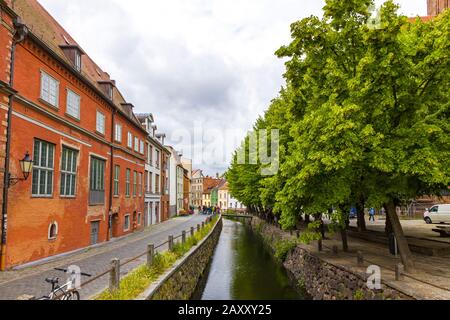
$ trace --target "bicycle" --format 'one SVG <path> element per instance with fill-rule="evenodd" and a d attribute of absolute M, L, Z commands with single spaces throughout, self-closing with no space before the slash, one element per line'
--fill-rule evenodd
<path fill-rule="evenodd" d="M 37 300 L 80 300 L 80 293 L 76 289 L 72 289 L 75 284 L 75 280 L 72 276 L 64 285 L 60 286 L 59 283 L 60 279 L 57 277 L 53 278 L 46 278 L 45 281 L 53 286 L 48 296 L 43 296 Z M 54 270 L 63 272 L 68 274 L 68 269 L 56 268 Z M 92 275 L 85 273 L 80 273 L 81 276 L 91 277 Z M 74 275 L 73 271 L 71 275 Z"/>

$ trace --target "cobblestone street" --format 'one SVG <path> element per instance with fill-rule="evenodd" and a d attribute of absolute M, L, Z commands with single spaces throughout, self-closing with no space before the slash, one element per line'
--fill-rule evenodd
<path fill-rule="evenodd" d="M 25 294 L 40 297 L 47 294 L 50 290 L 50 285 L 45 282 L 45 278 L 50 277 L 59 277 L 63 283 L 67 276 L 61 272 L 55 271 L 54 268 L 65 268 L 71 265 L 76 265 L 80 267 L 82 271 L 93 275 L 97 275 L 109 269 L 111 259 L 119 258 L 122 262 L 139 255 L 145 252 L 148 244 L 153 244 L 157 245 L 166 242 L 169 235 L 178 236 L 183 230 L 187 230 L 195 226 L 205 220 L 206 216 L 196 215 L 185 218 L 176 218 L 162 224 L 151 227 L 142 232 L 111 242 L 99 247 L 91 249 L 35 267 L 30 267 L 22 270 L 0 273 L 0 300 L 14 300 L 19 296 Z M 84 287 L 81 291 L 81 299 L 87 299 L 99 293 L 108 286 L 109 280 L 108 274 Z M 146 256 L 132 262 L 121 268 L 121 277 L 129 273 L 129 272 L 146 261 Z M 163 251 L 167 249 L 167 245 L 159 249 Z M 89 278 L 83 277 L 82 282 L 87 281 Z"/>

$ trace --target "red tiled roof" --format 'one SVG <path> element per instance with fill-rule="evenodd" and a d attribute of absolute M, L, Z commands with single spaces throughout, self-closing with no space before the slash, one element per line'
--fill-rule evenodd
<path fill-rule="evenodd" d="M 47 45 L 56 55 L 69 64 L 72 64 L 65 55 L 60 47 L 62 45 L 68 45 L 77 46 L 82 50 L 81 46 L 74 39 L 49 13 L 37 0 L 15 0 L 13 3 L 13 10 L 20 16 L 22 20 L 33 34 Z M 82 68 L 81 73 L 92 85 L 101 90 L 98 82 L 107 81 L 111 81 L 109 74 L 101 69 L 86 53 L 82 58 Z M 115 87 L 113 93 L 113 102 L 116 107 L 129 117 L 129 119 L 137 125 L 141 126 L 136 116 L 125 107 L 123 105 L 126 101 L 120 91 Z"/>
<path fill-rule="evenodd" d="M 423 22 L 428 22 L 432 20 L 432 19 L 436 17 L 433 16 L 423 16 L 421 17 L 413 17 L 409 18 L 409 21 L 412 23 L 414 23 L 417 19 L 418 18 Z"/>
<path fill-rule="evenodd" d="M 203 193 L 206 194 L 210 194 L 212 190 L 218 186 L 221 182 L 221 180 L 219 180 L 212 178 L 204 178 L 203 185 Z"/>

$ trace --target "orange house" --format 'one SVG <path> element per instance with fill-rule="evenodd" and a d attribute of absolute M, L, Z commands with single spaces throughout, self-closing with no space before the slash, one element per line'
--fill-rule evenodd
<path fill-rule="evenodd" d="M 1 270 L 80 249 L 107 241 L 112 237 L 122 236 L 142 228 L 144 199 L 143 184 L 146 151 L 144 145 L 147 133 L 142 127 L 133 112 L 133 106 L 125 100 L 109 75 L 96 65 L 77 43 L 49 14 L 36 0 L 24 0 L 8 1 L 0 0 L 1 11 L 0 41 L 0 116 L 2 120 L 0 134 L 0 178 L 7 177 L 2 187 Z M 19 163 L 28 152 L 33 162 L 33 169 L 26 181 Z"/>

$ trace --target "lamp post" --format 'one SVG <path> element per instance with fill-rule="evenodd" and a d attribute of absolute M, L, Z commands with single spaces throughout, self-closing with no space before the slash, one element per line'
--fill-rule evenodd
<path fill-rule="evenodd" d="M 24 178 L 12 177 L 10 173 L 9 178 L 9 183 L 8 187 L 15 186 L 18 182 L 22 181 L 26 181 L 29 177 L 31 173 L 33 166 L 33 161 L 30 155 L 27 151 L 23 159 L 19 161 L 20 167 Z"/>

